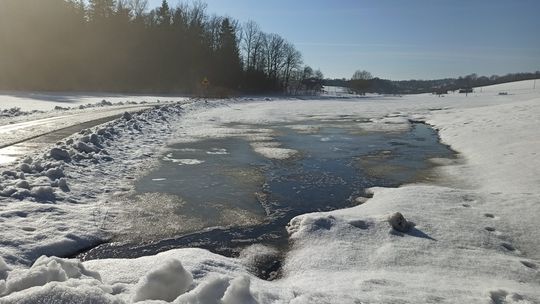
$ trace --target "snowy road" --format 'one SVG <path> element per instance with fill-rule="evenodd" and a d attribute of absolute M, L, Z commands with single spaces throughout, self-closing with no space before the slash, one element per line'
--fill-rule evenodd
<path fill-rule="evenodd" d="M 91 109 L 86 111 L 72 114 L 50 117 L 42 119 L 32 120 L 14 124 L 0 125 L 0 147 L 4 147 L 40 136 L 68 127 L 83 123 L 88 121 L 117 116 L 127 111 L 134 112 L 147 109 L 154 105 L 145 104 L 143 105 L 115 106 Z"/>
<path fill-rule="evenodd" d="M 44 147 L 81 130 L 95 126 L 117 118 L 125 112 L 136 112 L 152 108 L 155 104 L 130 105 L 103 107 L 89 109 L 70 114 L 50 117 L 39 119 L 33 119 L 29 117 L 30 120 L 18 123 L 0 125 L 0 164 L 9 163 L 21 156 Z"/>

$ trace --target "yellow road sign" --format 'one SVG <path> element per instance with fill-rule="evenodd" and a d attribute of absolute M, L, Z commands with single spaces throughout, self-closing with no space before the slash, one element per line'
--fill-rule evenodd
<path fill-rule="evenodd" d="M 202 85 L 206 87 L 211 83 L 209 81 L 205 76 L 201 83 Z"/>

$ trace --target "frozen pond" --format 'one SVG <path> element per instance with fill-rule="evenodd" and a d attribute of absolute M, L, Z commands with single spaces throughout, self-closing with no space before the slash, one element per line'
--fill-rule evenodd
<path fill-rule="evenodd" d="M 454 158 L 454 152 L 440 143 L 436 132 L 427 125 L 414 122 L 408 130 L 389 132 L 368 132 L 347 121 L 304 121 L 300 123 L 275 125 L 241 125 L 228 127 L 272 130 L 273 136 L 262 143 L 240 136 L 209 138 L 194 142 L 174 144 L 160 162 L 160 166 L 138 181 L 136 185 L 136 194 L 128 200 L 138 212 L 130 214 L 126 219 L 129 228 L 115 236 L 116 243 L 104 244 L 87 252 L 83 258 L 130 257 L 152 254 L 168 249 L 182 247 L 201 247 L 226 255 L 235 255 L 247 245 L 259 243 L 282 249 L 286 248 L 288 242 L 285 227 L 291 218 L 302 213 L 331 210 L 353 206 L 366 188 L 377 186 L 393 187 L 404 183 L 422 180 L 433 165 L 429 158 Z M 277 157 L 269 158 L 277 150 Z"/>

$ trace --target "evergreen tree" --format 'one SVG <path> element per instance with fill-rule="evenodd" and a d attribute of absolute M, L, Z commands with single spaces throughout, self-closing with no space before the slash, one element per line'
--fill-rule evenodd
<path fill-rule="evenodd" d="M 157 24 L 163 27 L 166 27 L 170 25 L 172 20 L 171 10 L 170 9 L 167 1 L 163 0 L 161 6 L 157 9 L 156 14 L 156 19 Z"/>
<path fill-rule="evenodd" d="M 89 0 L 89 17 L 91 21 L 98 22 L 112 16 L 114 12 L 115 6 L 115 0 Z"/>
<path fill-rule="evenodd" d="M 235 29 L 231 24 L 229 18 L 224 18 L 221 24 L 221 29 L 220 29 L 217 55 L 218 65 L 217 78 L 219 83 L 227 87 L 237 89 L 241 81 L 242 67 L 239 52 Z"/>

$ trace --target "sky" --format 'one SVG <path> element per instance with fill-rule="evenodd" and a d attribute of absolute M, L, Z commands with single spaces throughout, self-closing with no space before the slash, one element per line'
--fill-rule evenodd
<path fill-rule="evenodd" d="M 305 64 L 322 71 L 327 78 L 350 78 L 355 70 L 367 70 L 377 77 L 396 80 L 411 79 L 433 79 L 462 76 L 473 73 L 480 75 L 499 75 L 516 72 L 532 72 L 540 70 L 540 0 L 331 0 L 206 0 L 209 14 L 230 16 L 242 22 L 252 20 L 258 23 L 264 32 L 277 33 L 292 43 L 302 52 Z M 150 8 L 159 6 L 162 0 L 149 0 Z M 169 4 L 174 7 L 181 0 L 169 0 Z"/>

